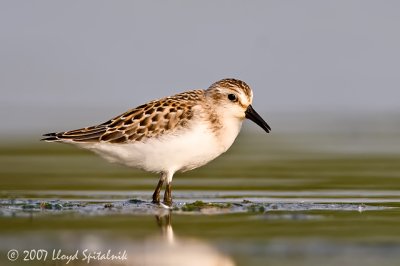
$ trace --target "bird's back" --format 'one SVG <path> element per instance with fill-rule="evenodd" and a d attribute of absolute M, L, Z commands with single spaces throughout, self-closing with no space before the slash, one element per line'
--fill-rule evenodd
<path fill-rule="evenodd" d="M 146 104 L 141 105 L 128 111 L 101 124 L 69 131 L 49 133 L 44 135 L 46 137 L 41 140 L 48 141 L 57 141 L 75 143 L 96 143 L 100 142 L 111 143 L 132 143 L 138 141 L 144 141 L 147 139 L 161 136 L 164 134 L 168 134 L 181 128 L 187 126 L 188 122 L 193 116 L 193 107 L 204 101 L 204 90 L 192 90 L 172 96 L 152 101 Z"/>

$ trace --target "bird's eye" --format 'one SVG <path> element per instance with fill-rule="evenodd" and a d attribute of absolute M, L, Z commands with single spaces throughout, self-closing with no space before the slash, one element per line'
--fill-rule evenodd
<path fill-rule="evenodd" d="M 237 101 L 237 96 L 234 94 L 228 94 L 228 98 L 229 100 L 234 102 Z"/>

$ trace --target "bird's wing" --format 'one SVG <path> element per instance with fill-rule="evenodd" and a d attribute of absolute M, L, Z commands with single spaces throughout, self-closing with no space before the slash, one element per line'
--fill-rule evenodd
<path fill-rule="evenodd" d="M 193 90 L 158 100 L 152 101 L 148 103 L 132 109 L 106 122 L 99 125 L 68 131 L 44 134 L 43 141 L 61 141 L 84 142 L 98 142 L 121 143 L 128 143 L 136 141 L 140 141 L 150 137 L 156 137 L 175 130 L 179 128 L 187 126 L 193 115 L 193 106 L 197 105 L 204 97 L 204 90 Z"/>

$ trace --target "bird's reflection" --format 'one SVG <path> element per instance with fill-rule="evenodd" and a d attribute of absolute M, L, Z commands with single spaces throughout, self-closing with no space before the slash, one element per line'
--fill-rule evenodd
<path fill-rule="evenodd" d="M 171 219 L 172 215 L 170 211 L 162 213 L 155 215 L 155 216 L 157 223 L 157 224 L 161 230 L 162 236 L 165 241 L 170 244 L 173 244 L 174 242 L 174 232 L 173 232 Z"/>
<path fill-rule="evenodd" d="M 161 237 L 157 237 L 153 239 L 148 239 L 144 245 L 144 250 L 136 258 L 132 257 L 132 261 L 134 265 L 155 265 L 178 266 L 182 265 L 207 266 L 230 266 L 235 265 L 232 259 L 226 255 L 223 254 L 210 244 L 196 239 L 191 239 L 175 236 L 172 225 L 172 215 L 170 211 L 158 213 L 155 217 L 161 232 Z"/>
<path fill-rule="evenodd" d="M 87 248 L 91 250 L 106 250 L 112 248 L 114 253 L 119 250 L 126 252 L 127 258 L 122 260 L 91 261 L 89 265 L 105 265 L 142 266 L 142 265 L 157 266 L 231 266 L 235 265 L 234 261 L 228 256 L 219 251 L 218 249 L 205 241 L 191 238 L 187 238 L 175 235 L 172 226 L 172 213 L 167 210 L 162 210 L 155 215 L 156 223 L 160 229 L 157 235 L 150 236 L 140 240 L 131 238 L 115 239 L 107 239 L 91 234 L 82 236 L 77 247 L 82 249 Z M 80 261 L 73 261 L 68 265 L 85 265 Z"/>

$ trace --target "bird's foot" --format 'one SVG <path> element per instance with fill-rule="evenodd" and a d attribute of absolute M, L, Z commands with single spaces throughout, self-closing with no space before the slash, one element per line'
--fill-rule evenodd
<path fill-rule="evenodd" d="M 172 198 L 166 199 L 164 197 L 163 203 L 162 201 L 163 204 L 171 207 L 172 205 Z"/>
<path fill-rule="evenodd" d="M 155 204 L 160 204 L 160 198 L 158 197 L 154 197 L 153 195 L 152 203 Z"/>
<path fill-rule="evenodd" d="M 164 202 L 161 202 L 160 201 L 159 206 L 165 209 L 171 210 L 172 208 L 172 202 L 169 204 Z"/>

